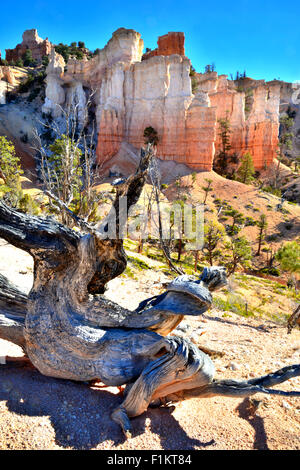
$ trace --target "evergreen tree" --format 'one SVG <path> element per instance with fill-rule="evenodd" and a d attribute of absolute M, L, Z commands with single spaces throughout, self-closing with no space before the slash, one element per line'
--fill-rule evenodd
<path fill-rule="evenodd" d="M 42 65 L 45 67 L 47 67 L 49 63 L 49 58 L 46 54 L 44 57 L 43 55 L 42 61 Z"/>
<path fill-rule="evenodd" d="M 33 56 L 32 55 L 32 51 L 29 49 L 28 48 L 24 54 L 23 53 L 22 59 L 23 57 L 23 62 L 25 67 L 31 66 L 34 62 Z"/>
<path fill-rule="evenodd" d="M 205 178 L 205 183 L 206 181 L 207 185 L 202 187 L 203 191 L 205 192 L 205 196 L 204 199 L 203 204 L 205 204 L 209 193 L 210 192 L 212 191 L 211 184 L 212 186 L 212 179 Z"/>
<path fill-rule="evenodd" d="M 260 217 L 259 222 L 258 220 L 257 225 L 259 228 L 259 233 L 257 238 L 258 244 L 257 256 L 259 256 L 260 255 L 261 247 L 263 241 L 265 237 L 267 228 L 268 226 L 267 218 L 265 214 L 261 214 Z"/>
<path fill-rule="evenodd" d="M 144 129 L 144 141 L 146 145 L 150 143 L 151 144 L 155 146 L 156 146 L 159 140 L 157 131 L 152 127 L 150 126 Z"/>
<path fill-rule="evenodd" d="M 220 248 L 224 241 L 225 233 L 223 225 L 214 221 L 210 220 L 205 223 L 204 230 L 204 246 L 202 250 L 206 258 L 211 266 L 214 264 L 214 260 L 221 256 L 221 252 Z"/>
<path fill-rule="evenodd" d="M 226 263 L 226 267 L 229 275 L 234 273 L 238 267 L 238 266 L 249 267 L 252 258 L 252 254 L 251 247 L 246 237 L 242 236 L 237 238 L 232 239 L 229 243 L 225 244 L 225 248 L 227 249 L 229 253 L 228 262 Z"/>
<path fill-rule="evenodd" d="M 292 129 L 294 125 L 294 120 L 293 118 L 288 116 L 289 115 L 284 115 L 280 117 L 280 128 L 279 145 L 279 149 L 280 157 L 284 157 L 286 155 L 287 151 L 292 149 L 292 146 L 294 134 L 292 130 Z"/>
<path fill-rule="evenodd" d="M 45 169 L 49 184 L 52 188 L 53 194 L 70 209 L 76 212 L 76 202 L 78 201 L 80 193 L 82 170 L 80 160 L 82 153 L 81 151 L 70 138 L 63 134 L 62 137 L 57 138 L 53 144 L 48 147 L 52 153 L 47 162 L 47 167 Z M 67 214 L 62 214 L 62 219 L 68 219 Z M 63 220 L 63 224 L 67 222 L 67 220 Z"/>
<path fill-rule="evenodd" d="M 239 225 L 243 223 L 244 223 L 244 217 L 242 213 L 237 210 L 232 208 L 232 209 L 227 210 L 223 213 L 227 216 L 233 217 L 232 218 L 232 224 L 228 231 L 230 235 L 236 235 L 240 230 L 241 229 L 237 226 Z"/>
<path fill-rule="evenodd" d="M 4 198 L 6 203 L 25 212 L 29 212 L 32 214 L 37 214 L 38 212 L 37 206 L 29 194 L 24 194 L 21 185 L 21 175 L 23 174 L 23 170 L 21 169 L 19 157 L 16 154 L 14 146 L 5 136 L 0 136 L 0 192 Z"/>
<path fill-rule="evenodd" d="M 300 246 L 299 241 L 292 241 L 294 242 L 289 242 L 282 246 L 277 252 L 275 256 L 281 267 L 285 271 L 287 271 L 293 274 L 300 274 Z"/>
<path fill-rule="evenodd" d="M 216 157 L 214 163 L 214 168 L 219 174 L 223 175 L 227 173 L 228 162 L 230 158 L 229 153 L 231 149 L 230 138 L 231 131 L 230 127 L 230 123 L 228 113 L 226 113 L 226 117 L 218 119 L 219 128 L 219 132 L 218 134 L 221 140 L 221 150 Z"/>
<path fill-rule="evenodd" d="M 253 159 L 249 151 L 242 157 L 241 162 L 241 164 L 237 172 L 238 180 L 245 184 L 249 184 L 253 179 L 255 172 L 253 161 Z"/>
<path fill-rule="evenodd" d="M 59 44 L 55 46 L 55 51 L 61 55 L 64 59 L 66 64 L 68 62 L 70 54 L 69 50 L 69 46 L 62 43 Z"/>
<path fill-rule="evenodd" d="M 23 174 L 19 163 L 19 159 L 16 155 L 14 145 L 4 136 L 0 136 L 0 177 L 3 181 L 4 185 L 0 186 L 1 191 L 5 192 L 9 192 L 13 190 L 19 191 L 20 187 L 19 183 L 20 175 Z"/>
<path fill-rule="evenodd" d="M 293 140 L 294 134 L 292 130 L 294 123 L 294 119 L 287 114 L 281 116 L 279 122 L 280 120 L 280 131 L 278 149 L 277 155 L 278 163 L 274 173 L 274 181 L 273 185 L 275 189 L 278 189 L 279 184 L 280 180 L 280 163 L 283 162 L 286 158 L 288 151 L 292 149 Z"/>

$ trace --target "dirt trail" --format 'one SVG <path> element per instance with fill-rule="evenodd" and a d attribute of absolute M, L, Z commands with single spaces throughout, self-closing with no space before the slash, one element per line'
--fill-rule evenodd
<path fill-rule="evenodd" d="M 28 368 L 9 368 L 0 366 L 0 449 L 164 449 L 168 450 L 199 449 L 300 449 L 300 398 L 268 397 L 260 394 L 253 397 L 260 403 L 256 412 L 247 399 L 222 398 L 194 399 L 179 404 L 171 415 L 168 410 L 151 409 L 133 420 L 133 439 L 125 441 L 118 426 L 110 420 L 110 412 L 122 400 L 116 388 L 92 389 L 86 385 L 42 376 L 38 371 Z M 214 359 L 217 378 L 248 378 L 300 362 L 300 331 L 287 335 L 286 330 L 273 324 L 229 314 L 213 309 L 200 319 L 185 319 L 178 333 L 191 336 L 196 343 L 224 353 L 222 357 Z M 164 276 L 148 270 L 145 274 L 141 273 L 139 282 L 132 279 L 120 278 L 111 281 L 107 296 L 128 308 L 135 308 L 139 301 L 160 291 Z M 0 271 L 25 290 L 29 289 L 32 282 L 32 262 L 30 256 L 0 241 Z M 0 355 L 20 355 L 20 348 L 0 339 Z M 279 387 L 287 390 L 300 389 L 300 378 L 294 378 Z"/>

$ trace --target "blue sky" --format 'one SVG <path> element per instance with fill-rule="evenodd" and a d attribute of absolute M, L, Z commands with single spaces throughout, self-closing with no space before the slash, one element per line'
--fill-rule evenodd
<path fill-rule="evenodd" d="M 121 27 L 131 28 L 141 32 L 145 47 L 156 48 L 157 37 L 171 31 L 184 31 L 186 38 L 186 54 L 191 60 L 197 71 L 202 72 L 206 64 L 214 62 L 219 74 L 235 74 L 238 69 L 242 73 L 246 68 L 247 74 L 253 78 L 270 80 L 277 78 L 287 81 L 300 80 L 300 0 L 292 0 L 286 3 L 281 0 L 233 0 L 229 1 L 187 0 L 178 1 L 162 0 L 140 1 L 120 0 L 32 0 L 28 2 L 16 0 L 12 3 L 1 1 L 0 48 L 4 57 L 5 48 L 12 48 L 22 40 L 22 32 L 26 29 L 37 28 L 40 36 L 54 43 L 69 43 L 75 41 L 84 41 L 89 49 L 102 48 L 110 38 L 113 31 Z"/>

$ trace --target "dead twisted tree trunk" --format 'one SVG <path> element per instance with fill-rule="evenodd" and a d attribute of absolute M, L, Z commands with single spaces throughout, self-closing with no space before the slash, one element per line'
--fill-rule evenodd
<path fill-rule="evenodd" d="M 166 400 L 177 401 L 197 396 L 201 397 L 223 394 L 232 396 L 251 395 L 258 392 L 299 396 L 300 392 L 281 392 L 270 387 L 300 374 L 300 365 L 291 366 L 261 378 L 244 382 L 228 381 L 214 381 L 214 367 L 210 358 L 187 340 L 173 336 L 166 337 L 186 315 L 200 315 L 208 309 L 212 302 L 211 292 L 225 285 L 227 277 L 223 268 L 206 268 L 198 280 L 189 276 L 180 276 L 170 284 L 165 293 L 142 302 L 136 311 L 129 311 L 102 297 L 106 283 L 123 272 L 126 266 L 126 259 L 121 234 L 126 220 L 119 209 L 125 196 L 127 209 L 137 201 L 145 181 L 152 152 L 150 147 L 141 153 L 141 161 L 136 173 L 118 186 L 115 201 L 107 221 L 97 230 L 78 218 L 83 232 L 77 232 L 49 218 L 44 219 L 26 215 L 10 208 L 0 201 L 0 237 L 17 247 L 28 252 L 34 259 L 34 283 L 29 296 L 25 295 L 0 275 L 0 337 L 21 346 L 37 369 L 44 375 L 80 381 L 99 380 L 108 385 L 120 386 L 127 383 L 126 397 L 122 405 L 113 412 L 112 417 L 128 436 L 130 429 L 129 417 L 140 415 L 150 404 L 157 405 Z M 113 220 L 116 228 L 116 238 L 103 238 L 103 234 L 109 233 L 109 225 Z"/>

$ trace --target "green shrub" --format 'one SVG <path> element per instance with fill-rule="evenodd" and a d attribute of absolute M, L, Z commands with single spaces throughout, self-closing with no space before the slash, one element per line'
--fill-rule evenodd
<path fill-rule="evenodd" d="M 261 273 L 270 275 L 278 277 L 279 275 L 280 277 L 280 270 L 278 268 L 272 267 L 266 267 L 261 270 Z"/>
<path fill-rule="evenodd" d="M 243 316 L 253 316 L 253 312 L 248 308 L 247 304 L 243 299 L 242 297 L 236 294 L 229 294 L 227 298 L 225 300 L 217 297 L 214 300 L 214 302 L 215 306 L 221 310 L 225 311 L 229 311 Z"/>
<path fill-rule="evenodd" d="M 280 189 L 273 188 L 272 186 L 265 186 L 263 189 L 263 191 L 274 195 L 278 197 L 281 197 L 282 194 Z"/>
<path fill-rule="evenodd" d="M 27 93 L 31 87 L 34 81 L 34 77 L 32 74 L 28 74 L 27 79 L 20 84 L 19 87 L 19 93 Z"/>

